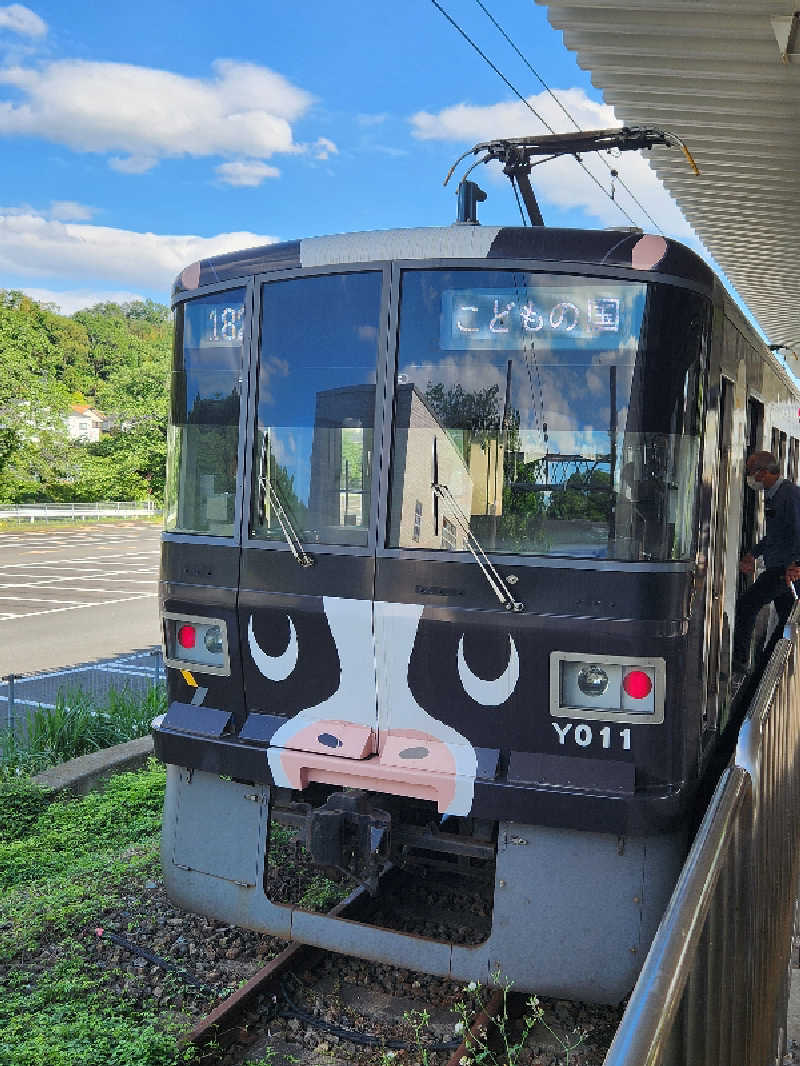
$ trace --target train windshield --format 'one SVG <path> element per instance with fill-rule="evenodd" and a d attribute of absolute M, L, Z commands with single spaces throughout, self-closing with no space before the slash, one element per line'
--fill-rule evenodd
<path fill-rule="evenodd" d="M 367 545 L 370 511 L 375 404 L 375 390 L 382 275 L 378 271 L 273 281 L 261 287 L 261 344 L 257 386 L 257 408 L 251 537 L 284 541 L 288 528 L 303 542 L 359 546 Z"/>
<path fill-rule="evenodd" d="M 491 552 L 637 560 L 682 560 L 692 556 L 698 461 L 702 373 L 709 314 L 707 300 L 683 289 L 623 280 L 496 270 L 408 270 L 402 275 L 388 547 L 466 552 L 465 527 Z"/>

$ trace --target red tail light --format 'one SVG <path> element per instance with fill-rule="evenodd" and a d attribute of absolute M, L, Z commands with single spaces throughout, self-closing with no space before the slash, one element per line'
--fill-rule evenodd
<path fill-rule="evenodd" d="M 634 670 L 626 674 L 623 680 L 623 687 L 627 695 L 634 699 L 644 699 L 649 695 L 652 689 L 652 681 L 648 674 L 640 670 Z"/>
<path fill-rule="evenodd" d="M 178 630 L 177 636 L 178 642 L 182 648 L 190 649 L 195 647 L 196 639 L 196 632 L 194 626 L 186 624 L 181 626 Z"/>

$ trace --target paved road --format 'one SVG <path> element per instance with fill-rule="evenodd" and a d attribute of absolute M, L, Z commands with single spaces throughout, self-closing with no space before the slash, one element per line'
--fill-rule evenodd
<path fill-rule="evenodd" d="M 49 670 L 118 655 L 160 643 L 157 590 L 160 528 L 152 524 L 132 521 L 124 523 L 82 525 L 67 529 L 0 533 L 0 676 Z"/>

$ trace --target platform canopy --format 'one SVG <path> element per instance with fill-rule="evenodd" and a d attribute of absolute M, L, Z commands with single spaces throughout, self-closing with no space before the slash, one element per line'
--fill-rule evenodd
<path fill-rule="evenodd" d="M 695 177 L 681 153 L 654 147 L 651 164 L 772 342 L 800 350 L 800 0 L 534 0 L 547 8 L 552 27 L 563 31 L 564 40 L 622 123 L 669 128 L 687 143 L 701 173 Z"/>

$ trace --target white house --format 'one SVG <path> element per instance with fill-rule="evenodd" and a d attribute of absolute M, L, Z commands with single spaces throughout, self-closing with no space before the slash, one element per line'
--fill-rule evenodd
<path fill-rule="evenodd" d="M 101 429 L 105 421 L 104 415 L 84 405 L 73 405 L 66 419 L 69 439 L 81 440 L 89 442 L 97 442 L 100 438 Z"/>

